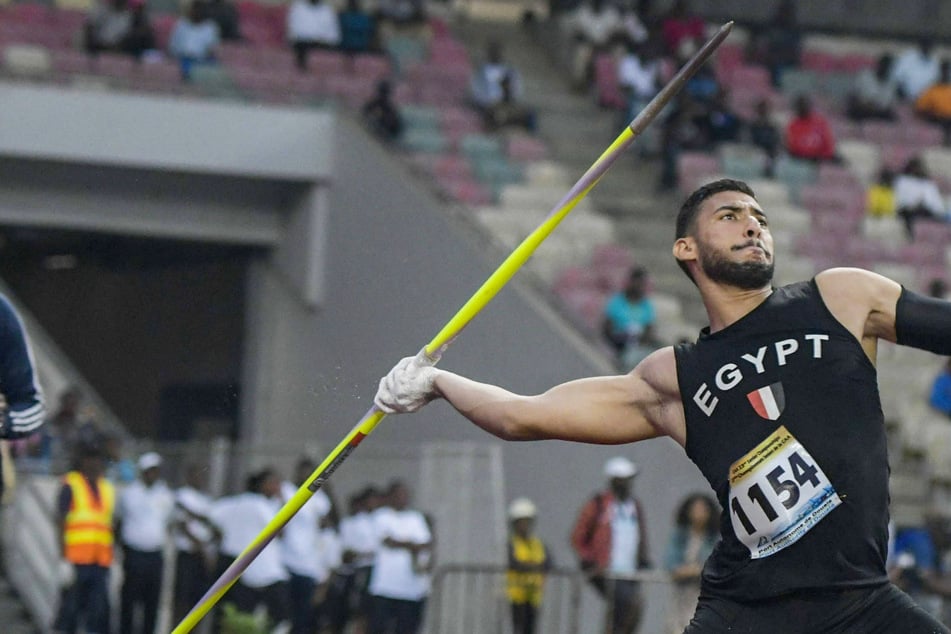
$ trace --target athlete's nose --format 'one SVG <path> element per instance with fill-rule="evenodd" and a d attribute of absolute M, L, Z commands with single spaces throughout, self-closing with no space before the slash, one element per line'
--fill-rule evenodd
<path fill-rule="evenodd" d="M 753 215 L 749 215 L 747 218 L 747 225 L 745 235 L 748 237 L 757 237 L 761 234 L 762 228 L 759 219 Z"/>

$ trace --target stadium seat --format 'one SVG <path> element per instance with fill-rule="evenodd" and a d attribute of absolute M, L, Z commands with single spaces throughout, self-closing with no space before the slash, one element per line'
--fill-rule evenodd
<path fill-rule="evenodd" d="M 596 56 L 594 66 L 594 80 L 597 104 L 607 108 L 622 109 L 626 107 L 627 101 L 618 83 L 616 60 L 612 54 L 603 53 Z"/>
<path fill-rule="evenodd" d="M 4 71 L 12 75 L 22 77 L 38 78 L 50 76 L 53 68 L 51 56 L 48 50 L 41 46 L 21 44 L 12 44 L 5 47 L 3 51 L 3 65 Z"/>

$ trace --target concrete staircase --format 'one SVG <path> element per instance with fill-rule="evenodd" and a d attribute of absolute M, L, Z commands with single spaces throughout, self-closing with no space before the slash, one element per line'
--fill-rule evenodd
<path fill-rule="evenodd" d="M 503 43 L 505 57 L 518 68 L 523 76 L 526 99 L 538 112 L 538 135 L 548 145 L 552 159 L 562 165 L 572 177 L 580 177 L 618 135 L 627 123 L 618 112 L 599 107 L 591 94 L 572 92 L 565 70 L 558 61 L 563 55 L 556 35 L 557 25 L 542 22 L 526 27 L 513 19 L 510 5 L 493 13 L 490 2 L 480 2 L 477 10 L 466 16 L 456 16 L 453 21 L 454 32 L 462 39 L 472 54 L 474 65 L 480 62 L 487 41 L 493 38 Z M 694 287 L 677 266 L 670 252 L 673 239 L 674 219 L 682 198 L 675 192 L 657 191 L 660 167 L 658 159 L 640 157 L 637 140 L 617 161 L 588 196 L 598 211 L 613 219 L 618 239 L 634 249 L 638 263 L 647 267 L 653 277 L 656 289 L 679 298 L 689 323 L 706 324 L 705 314 Z M 660 122 L 652 123 L 655 132 Z"/>
<path fill-rule="evenodd" d="M 42 632 L 31 622 L 25 607 L 16 594 L 15 590 L 5 578 L 0 577 L 0 625 L 0 630 L 5 634 L 39 634 Z"/>

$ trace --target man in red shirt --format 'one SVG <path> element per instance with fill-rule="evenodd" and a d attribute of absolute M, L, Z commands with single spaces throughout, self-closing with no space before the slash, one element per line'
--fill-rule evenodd
<path fill-rule="evenodd" d="M 814 110 L 810 98 L 805 95 L 800 95 L 795 102 L 795 115 L 790 121 L 786 130 L 786 148 L 789 154 L 796 158 L 818 161 L 835 159 L 835 140 L 830 125 L 825 117 Z"/>

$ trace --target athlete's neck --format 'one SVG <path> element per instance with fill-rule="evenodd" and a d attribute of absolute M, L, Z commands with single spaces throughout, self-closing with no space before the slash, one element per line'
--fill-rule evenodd
<path fill-rule="evenodd" d="M 741 289 L 708 281 L 699 285 L 701 296 L 708 315 L 710 334 L 715 333 L 728 327 L 748 314 L 766 300 L 773 290 L 771 284 L 756 290 Z"/>

